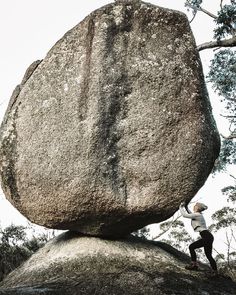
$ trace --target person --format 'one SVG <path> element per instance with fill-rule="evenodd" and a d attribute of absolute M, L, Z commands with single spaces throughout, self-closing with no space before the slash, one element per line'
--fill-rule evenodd
<path fill-rule="evenodd" d="M 202 212 L 208 208 L 207 206 L 202 203 L 196 203 L 193 208 L 194 213 L 191 212 L 188 208 L 184 202 L 182 202 L 179 207 L 180 212 L 183 217 L 192 219 L 191 220 L 191 224 L 195 232 L 199 232 L 201 237 L 202 238 L 190 244 L 189 248 L 191 259 L 191 263 L 185 267 L 186 269 L 191 270 L 198 270 L 197 258 L 195 250 L 198 248 L 204 247 L 204 251 L 207 258 L 210 263 L 212 270 L 212 275 L 217 275 L 218 273 L 217 269 L 217 265 L 213 257 L 212 256 L 212 251 L 214 238 L 213 236 L 207 228 L 205 220 L 203 215 Z"/>

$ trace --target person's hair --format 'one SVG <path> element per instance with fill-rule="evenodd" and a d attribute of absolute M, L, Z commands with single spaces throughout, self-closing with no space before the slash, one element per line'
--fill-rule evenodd
<path fill-rule="evenodd" d="M 201 212 L 207 209 L 209 207 L 205 205 L 205 204 L 197 202 L 195 205 L 198 207 L 198 211 Z"/>

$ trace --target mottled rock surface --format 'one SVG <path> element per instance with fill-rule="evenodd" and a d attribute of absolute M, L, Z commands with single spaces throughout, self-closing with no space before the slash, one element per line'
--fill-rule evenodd
<path fill-rule="evenodd" d="M 136 1 L 117 1 L 92 13 L 57 42 L 41 63 L 34 63 L 26 75 L 23 82 L 14 94 L 1 128 L 0 139 L 0 154 L 1 182 L 4 193 L 13 205 L 32 222 L 52 228 L 76 230 L 93 235 L 123 235 L 148 224 L 165 220 L 176 211 L 180 202 L 184 200 L 189 201 L 204 183 L 212 168 L 219 151 L 219 139 L 212 114 L 203 77 L 201 64 L 187 18 L 183 13 Z"/>
<path fill-rule="evenodd" d="M 116 295 L 134 294 L 137 295 L 162 295 L 173 294 L 210 295 L 235 294 L 235 290 L 236 284 L 230 280 L 220 276 L 215 280 L 211 280 L 206 276 L 207 267 L 200 272 L 193 272 L 185 270 L 184 265 L 190 261 L 188 257 L 170 246 L 166 244 L 158 242 L 145 242 L 139 239 L 130 238 L 125 240 L 110 241 L 97 238 L 82 237 L 68 232 L 56 238 L 49 243 L 35 254 L 23 265 L 8 276 L 3 282 L 0 287 L 0 294 L 18 294 L 73 295 L 78 294 L 95 295 L 93 294 Z"/>

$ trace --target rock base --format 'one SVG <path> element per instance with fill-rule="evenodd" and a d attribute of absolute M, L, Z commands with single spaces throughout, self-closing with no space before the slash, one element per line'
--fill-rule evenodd
<path fill-rule="evenodd" d="M 236 284 L 230 280 L 226 281 L 223 277 L 216 280 L 210 280 L 206 275 L 207 267 L 203 267 L 202 272 L 192 272 L 185 270 L 184 265 L 189 262 L 188 256 L 178 251 L 165 243 L 144 241 L 133 237 L 130 237 L 124 240 L 105 240 L 97 238 L 81 236 L 71 232 L 67 232 L 55 238 L 35 254 L 23 265 L 8 276 L 1 285 L 0 294 L 17 294 L 21 295 L 28 294 L 64 295 L 85 294 L 113 295 L 136 294 L 150 295 L 185 294 L 235 294 Z"/>

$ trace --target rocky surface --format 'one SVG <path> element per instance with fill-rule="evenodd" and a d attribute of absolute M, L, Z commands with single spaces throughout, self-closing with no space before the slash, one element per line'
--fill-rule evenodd
<path fill-rule="evenodd" d="M 185 14 L 138 1 L 117 1 L 93 12 L 55 44 L 43 61 L 34 63 L 13 95 L 0 132 L 0 169 L 2 188 L 9 201 L 32 222 L 52 228 L 75 230 L 93 235 L 120 236 L 151 223 L 163 221 L 172 215 L 177 209 L 181 200 L 189 201 L 204 183 L 212 168 L 219 151 L 219 138 L 212 115 L 203 77 L 201 64 L 187 18 Z"/>
<path fill-rule="evenodd" d="M 133 294 L 138 295 L 165 295 L 169 294 L 176 295 L 184 294 L 199 295 L 224 295 L 235 294 L 236 284 L 230 280 L 221 276 L 216 279 L 209 279 L 206 272 L 207 268 L 202 268 L 202 271 L 196 272 L 188 271 L 184 269 L 186 262 L 189 262 L 188 257 L 166 244 L 158 242 L 146 242 L 136 238 L 129 238 L 125 240 L 106 240 L 92 237 L 78 236 L 78 234 L 67 232 L 54 239 L 30 258 L 25 264 L 10 274 L 1 285 L 0 290 L 0 295 L 12 295 L 39 294 L 52 295 L 59 294 L 68 295 L 81 294 L 92 295 L 96 294 L 117 295 Z"/>

